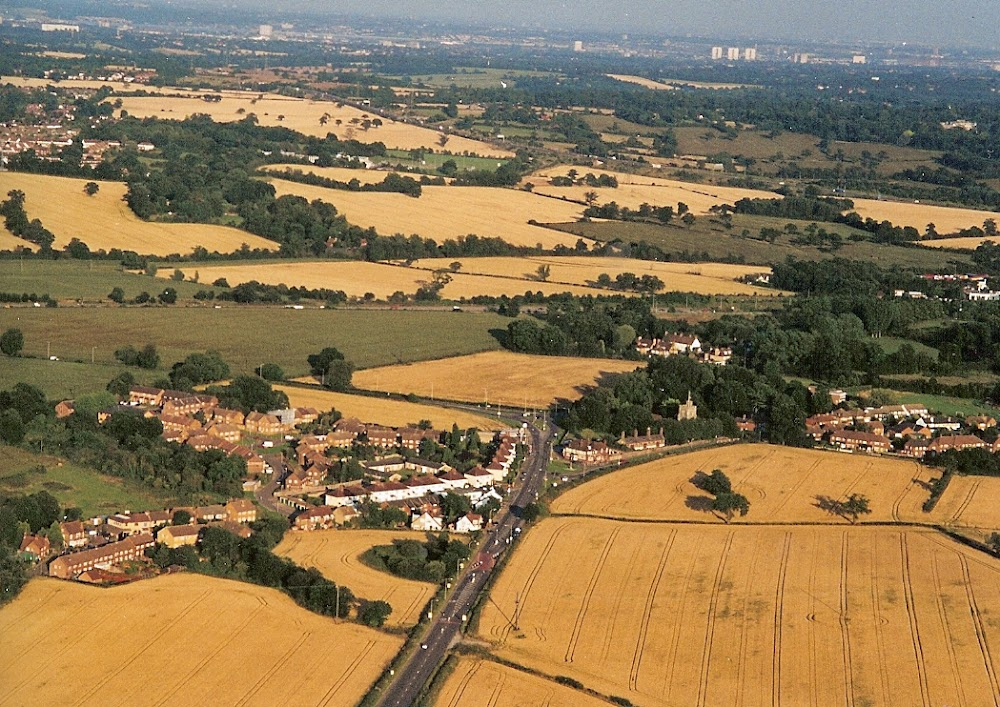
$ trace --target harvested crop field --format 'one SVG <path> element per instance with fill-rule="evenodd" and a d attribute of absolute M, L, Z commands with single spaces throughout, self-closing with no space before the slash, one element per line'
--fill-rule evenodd
<path fill-rule="evenodd" d="M 458 659 L 454 670 L 443 684 L 435 702 L 440 707 L 480 707 L 485 704 L 494 707 L 524 707 L 528 705 L 544 705 L 548 707 L 598 707 L 608 705 L 605 701 L 550 680 L 485 659 L 463 656 Z"/>
<path fill-rule="evenodd" d="M 230 91 L 206 92 L 223 96 L 220 101 L 207 102 L 201 97 L 207 93 L 193 94 L 178 90 L 175 95 L 162 95 L 143 97 L 121 96 L 123 111 L 136 118 L 152 117 L 169 120 L 181 120 L 196 113 L 210 115 L 216 122 L 234 122 L 254 113 L 260 125 L 271 127 L 280 126 L 311 136 L 323 138 L 330 132 L 343 140 L 352 139 L 362 143 L 383 142 L 386 147 L 407 150 L 419 148 L 438 150 L 446 149 L 459 154 L 467 152 L 489 157 L 505 158 L 514 157 L 510 151 L 497 148 L 483 142 L 454 135 L 450 135 L 445 149 L 439 146 L 440 131 L 411 125 L 346 105 L 329 102 L 308 100 L 278 95 Z M 364 120 L 380 120 L 382 125 L 372 125 L 366 130 L 363 126 Z"/>
<path fill-rule="evenodd" d="M 488 187 L 423 186 L 421 197 L 416 198 L 397 193 L 357 192 L 312 186 L 279 179 L 272 179 L 278 196 L 293 194 L 312 200 L 318 199 L 334 205 L 351 223 L 365 228 L 372 227 L 382 236 L 417 234 L 440 242 L 473 234 L 482 237 L 497 237 L 515 245 L 533 247 L 539 244 L 547 250 L 561 244 L 572 248 L 578 237 L 527 223 L 533 219 L 539 222 L 559 222 L 574 221 L 583 213 L 581 205 L 543 197 L 518 190 Z"/>
<path fill-rule="evenodd" d="M 418 532 L 371 530 L 317 530 L 306 532 L 289 532 L 275 549 L 276 554 L 289 558 L 303 567 L 314 567 L 333 582 L 349 587 L 355 594 L 368 600 L 384 600 L 392 606 L 392 612 L 386 624 L 390 626 L 410 626 L 418 622 L 421 610 L 428 603 L 436 588 L 433 584 L 408 580 L 368 567 L 358 558 L 368 549 L 377 545 L 390 545 L 395 539 L 425 541 L 426 535 Z"/>
<path fill-rule="evenodd" d="M 301 608 L 277 590 L 190 574 L 177 574 L 105 590 L 47 578 L 32 580 L 17 600 L 0 610 L 0 684 L 4 685 L 3 700 L 12 704 L 143 705 L 166 704 L 356 704 L 402 645 L 402 638 L 349 623 L 339 623 Z"/>
<path fill-rule="evenodd" d="M 675 291 L 714 295 L 781 295 L 779 290 L 753 286 L 737 281 L 741 277 L 770 273 L 769 267 L 736 265 L 720 263 L 680 263 L 649 261 L 609 257 L 537 256 L 533 257 L 499 257 L 422 259 L 414 262 L 414 267 L 429 270 L 448 269 L 450 262 L 461 262 L 461 273 L 479 274 L 497 278 L 515 278 L 524 281 L 532 290 L 537 283 L 537 269 L 548 265 L 550 272 L 547 283 L 583 286 L 594 286 L 599 275 L 607 274 L 613 279 L 620 274 L 655 275 L 665 282 L 662 291 Z"/>
<path fill-rule="evenodd" d="M 864 218 L 870 217 L 879 221 L 888 220 L 897 226 L 912 226 L 922 234 L 929 223 L 935 224 L 936 231 L 943 234 L 955 232 L 973 226 L 982 227 L 984 220 L 998 218 L 996 212 L 904 202 L 896 202 L 867 199 L 853 199 L 855 211 Z M 948 245 L 947 241 L 956 239 L 942 239 L 944 240 L 924 241 L 919 244 L 931 247 L 968 247 L 973 250 L 976 245 Z"/>
<path fill-rule="evenodd" d="M 626 519 L 720 521 L 706 508 L 712 497 L 690 482 L 697 470 L 707 474 L 719 467 L 731 480 L 735 491 L 746 496 L 750 503 L 749 514 L 732 522 L 828 522 L 847 523 L 845 519 L 821 508 L 821 499 L 842 500 L 853 492 L 869 497 L 871 512 L 863 520 L 930 522 L 920 508 L 929 495 L 924 485 L 939 474 L 912 461 L 765 445 L 733 445 L 673 456 L 612 473 L 581 485 L 561 495 L 550 505 L 554 513 L 613 517 Z"/>
<path fill-rule="evenodd" d="M 637 85 L 654 90 L 675 90 L 675 87 L 650 79 L 643 77 L 630 75 L 608 74 L 607 77 L 623 82 Z"/>
<path fill-rule="evenodd" d="M 201 224 L 164 223 L 141 221 L 122 200 L 128 187 L 122 182 L 99 182 L 99 192 L 92 197 L 84 193 L 84 186 L 89 180 L 22 173 L 4 172 L 3 195 L 12 188 L 25 192 L 25 209 L 29 218 L 39 220 L 56 237 L 53 248 L 64 248 L 72 238 L 78 238 L 93 250 L 118 248 L 149 255 L 189 254 L 196 246 L 202 246 L 211 252 L 229 253 L 237 250 L 245 243 L 252 249 L 277 250 L 277 243 L 231 227 Z"/>
<path fill-rule="evenodd" d="M 252 280 L 273 285 L 282 284 L 344 291 L 348 296 L 361 298 L 369 292 L 379 299 L 385 300 L 398 291 L 412 296 L 419 289 L 434 282 L 433 274 L 428 270 L 381 263 L 354 261 L 328 261 L 298 262 L 247 263 L 236 265 L 212 266 L 197 268 L 202 282 L 211 282 L 223 277 L 232 286 Z M 575 294 L 599 294 L 595 289 L 558 283 L 499 278 L 458 273 L 450 274 L 451 280 L 440 292 L 442 298 L 456 300 L 477 296 L 523 295 L 527 290 L 549 294 L 571 292 Z M 170 277 L 171 270 L 161 271 L 161 277 Z"/>
<path fill-rule="evenodd" d="M 596 204 L 601 205 L 614 201 L 619 205 L 635 209 L 645 202 L 655 206 L 676 206 L 680 202 L 686 203 L 693 215 L 708 214 L 710 207 L 721 204 L 732 204 L 743 198 L 759 198 L 766 199 L 781 198 L 777 193 L 765 191 L 687 182 L 637 175 L 610 172 L 582 167 L 574 167 L 580 176 L 591 173 L 597 176 L 604 174 L 613 175 L 619 182 L 618 188 L 579 186 L 559 187 L 550 185 L 549 179 L 554 176 L 565 176 L 570 167 L 560 166 L 534 173 L 526 179 L 535 185 L 531 193 L 583 202 L 587 192 L 593 191 L 598 196 Z"/>
<path fill-rule="evenodd" d="M 414 403 L 386 398 L 347 394 L 323 390 L 319 388 L 309 389 L 297 386 L 287 386 L 275 385 L 275 389 L 285 392 L 294 407 L 313 407 L 323 412 L 335 407 L 344 417 L 355 417 L 362 421 L 395 427 L 414 425 L 423 420 L 430 420 L 434 429 L 449 430 L 457 423 L 461 429 L 477 428 L 484 431 L 501 428 L 494 419 L 461 411 L 427 404 Z"/>
<path fill-rule="evenodd" d="M 480 354 L 370 369 L 354 373 L 353 384 L 360 389 L 407 394 L 412 392 L 420 396 L 480 403 L 501 404 L 513 407 L 546 407 L 556 400 L 579 398 L 585 389 L 593 385 L 605 375 L 631 371 L 643 366 L 644 362 L 519 354 L 508 352 L 487 352 Z"/>
<path fill-rule="evenodd" d="M 494 587 L 481 615 L 478 633 L 500 657 L 553 676 L 569 676 L 585 686 L 644 705 L 899 705 L 994 704 L 1000 696 L 991 646 L 1000 645 L 1000 627 L 994 608 L 1000 600 L 1000 561 L 953 542 L 934 531 L 868 527 L 722 527 L 619 522 L 581 518 L 546 519 L 529 533 Z"/>

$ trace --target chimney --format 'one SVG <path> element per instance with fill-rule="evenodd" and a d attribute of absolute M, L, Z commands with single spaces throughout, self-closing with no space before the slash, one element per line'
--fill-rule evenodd
<path fill-rule="evenodd" d="M 647 426 L 646 437 L 651 436 L 651 427 Z"/>

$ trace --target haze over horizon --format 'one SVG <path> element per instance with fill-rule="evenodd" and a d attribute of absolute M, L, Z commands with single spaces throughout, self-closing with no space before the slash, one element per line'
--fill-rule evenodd
<path fill-rule="evenodd" d="M 906 42 L 960 46 L 997 47 L 995 27 L 1000 25 L 1000 3 L 987 3 L 982 0 L 955 0 L 945 3 L 934 0 L 842 0 L 837 3 L 819 3 L 814 0 L 718 0 L 708 3 L 697 0 L 626 0 L 614 4 L 595 0 L 511 0 L 501 3 L 488 3 L 477 0 L 456 0 L 446 3 L 424 0 L 369 0 L 362 6 L 346 0 L 291 0 L 280 5 L 280 12 L 308 12 L 463 23 L 571 31 L 636 32 L 669 36 L 735 37 L 763 40 Z M 275 6 L 262 0 L 201 0 L 196 4 L 247 8 L 266 12 Z M 194 0 L 180 0 L 192 5 Z"/>

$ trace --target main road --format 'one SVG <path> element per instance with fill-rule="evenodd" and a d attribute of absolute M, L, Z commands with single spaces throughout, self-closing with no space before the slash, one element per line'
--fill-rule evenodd
<path fill-rule="evenodd" d="M 532 425 L 528 427 L 532 437 L 532 451 L 525 461 L 510 504 L 501 509 L 494 526 L 487 535 L 478 554 L 458 578 L 454 592 L 444 606 L 436 609 L 436 615 L 419 648 L 399 672 L 379 703 L 383 707 L 408 707 L 414 703 L 420 691 L 444 659 L 448 650 L 458 638 L 463 624 L 463 617 L 467 617 L 484 589 L 497 561 L 512 545 L 514 536 L 524 526 L 520 511 L 528 504 L 536 500 L 544 482 L 552 435 L 552 427 L 546 416 L 544 431 Z"/>

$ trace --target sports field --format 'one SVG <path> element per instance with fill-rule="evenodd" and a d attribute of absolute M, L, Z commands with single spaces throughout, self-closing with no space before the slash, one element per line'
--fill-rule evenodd
<path fill-rule="evenodd" d="M 468 273 L 485 275 L 495 278 L 515 278 L 523 281 L 533 289 L 537 281 L 538 268 L 546 265 L 549 269 L 548 283 L 593 286 L 600 274 L 607 274 L 613 279 L 620 274 L 655 275 L 665 282 L 662 291 L 674 291 L 713 295 L 761 295 L 770 296 L 782 293 L 778 290 L 752 286 L 737 281 L 741 277 L 770 273 L 768 267 L 736 265 L 717 263 L 681 263 L 650 261 L 610 257 L 537 256 L 528 257 L 439 258 L 416 260 L 413 267 L 431 270 L 447 269 L 452 261 L 461 263 L 459 274 Z"/>
<path fill-rule="evenodd" d="M 354 374 L 353 384 L 360 389 L 407 394 L 411 392 L 423 397 L 507 405 L 513 407 L 547 407 L 556 400 L 579 398 L 585 389 L 605 375 L 630 371 L 642 366 L 644 362 L 519 354 L 503 351 L 497 351 L 465 356 L 369 369 Z"/>
<path fill-rule="evenodd" d="M 323 412 L 335 407 L 345 418 L 354 417 L 362 421 L 395 427 L 415 425 L 422 420 L 429 420 L 435 430 L 450 430 L 455 423 L 462 429 L 476 428 L 484 431 L 500 428 L 495 419 L 453 409 L 380 397 L 339 393 L 318 388 L 312 389 L 295 386 L 280 386 L 274 386 L 288 395 L 291 405 L 298 407 L 313 407 Z"/>
<path fill-rule="evenodd" d="M 433 273 L 427 270 L 380 263 L 356 261 L 317 261 L 313 262 L 281 262 L 261 263 L 247 262 L 236 265 L 211 266 L 197 268 L 203 282 L 210 282 L 222 277 L 232 286 L 252 280 L 269 284 L 343 290 L 348 296 L 360 298 L 369 293 L 384 301 L 397 291 L 411 296 L 419 289 L 434 282 Z M 453 300 L 467 299 L 478 295 L 499 296 L 523 295 L 527 291 L 555 294 L 569 291 L 575 294 L 599 294 L 595 289 L 552 282 L 527 281 L 519 279 L 505 279 L 458 273 L 449 275 L 452 280 L 439 292 L 442 298 Z M 170 272 L 165 270 L 162 275 L 169 278 Z"/>
<path fill-rule="evenodd" d="M 489 157 L 512 158 L 512 153 L 479 141 L 452 134 L 443 149 L 439 142 L 441 132 L 400 122 L 374 113 L 338 103 L 301 99 L 273 94 L 231 91 L 211 92 L 223 96 L 221 101 L 207 102 L 197 94 L 179 91 L 176 95 L 161 95 L 145 97 L 122 97 L 122 110 L 137 118 L 152 117 L 169 120 L 180 120 L 197 113 L 210 115 L 217 122 L 234 122 L 254 113 L 260 125 L 269 127 L 282 126 L 310 136 L 324 138 L 331 132 L 342 140 L 352 139 L 362 143 L 383 142 L 386 147 L 407 150 L 421 148 L 461 153 L 467 152 Z M 381 125 L 371 125 L 365 130 L 365 121 L 381 120 Z"/>
<path fill-rule="evenodd" d="M 289 558 L 303 567 L 315 567 L 331 581 L 350 587 L 355 594 L 369 600 L 384 600 L 392 606 L 392 613 L 387 622 L 387 626 L 410 626 L 418 622 L 421 610 L 428 603 L 436 588 L 433 584 L 403 579 L 369 567 L 360 561 L 360 555 L 375 545 L 390 545 L 395 539 L 425 541 L 427 535 L 418 532 L 383 530 L 317 530 L 305 532 L 289 532 L 275 549 L 276 554 Z"/>
<path fill-rule="evenodd" d="M 844 519 L 822 508 L 822 499 L 842 500 L 853 493 L 865 495 L 870 499 L 871 514 L 861 520 L 905 521 L 920 522 L 930 521 L 920 508 L 928 496 L 927 484 L 937 473 L 912 461 L 765 445 L 733 445 L 668 457 L 603 476 L 566 492 L 551 504 L 552 511 L 558 513 L 614 517 L 626 519 L 720 521 L 706 507 L 712 497 L 690 482 L 698 470 L 707 474 L 719 467 L 731 480 L 735 491 L 744 495 L 750 501 L 750 510 L 745 518 L 736 517 L 733 522 L 785 522 L 848 523 Z"/>
<path fill-rule="evenodd" d="M 113 363 L 115 350 L 127 344 L 140 347 L 146 343 L 155 343 L 164 369 L 195 351 L 218 350 L 236 373 L 251 372 L 264 362 L 278 363 L 290 377 L 308 374 L 307 356 L 334 345 L 358 368 L 472 353 L 500 348 L 489 330 L 505 328 L 510 319 L 493 313 L 389 310 L 332 310 L 234 306 L 223 304 L 221 309 L 207 308 L 40 308 L 0 309 L 0 331 L 18 326 L 25 334 L 25 354 L 42 357 L 50 355 L 89 362 L 93 353 L 96 362 Z M 117 369 L 103 378 L 105 383 L 117 374 Z"/>
<path fill-rule="evenodd" d="M 482 237 L 498 237 L 511 244 L 530 247 L 540 244 L 543 248 L 550 249 L 559 244 L 571 247 L 577 242 L 577 237 L 528 223 L 532 219 L 542 223 L 574 221 L 583 213 L 581 205 L 546 198 L 523 191 L 489 187 L 428 186 L 423 188 L 421 196 L 416 198 L 397 193 L 356 192 L 306 185 L 279 179 L 272 179 L 277 195 L 293 194 L 333 204 L 351 223 L 365 228 L 372 227 L 382 236 L 415 234 L 440 242 L 473 234 Z"/>
<path fill-rule="evenodd" d="M 214 225 L 148 222 L 139 220 L 123 200 L 128 187 L 122 182 L 98 182 L 100 189 L 93 197 L 84 193 L 84 185 L 90 180 L 22 173 L 4 172 L 2 198 L 13 188 L 25 193 L 25 210 L 30 219 L 40 219 L 42 225 L 55 235 L 54 249 L 63 248 L 75 237 L 87 244 L 91 250 L 109 250 L 116 248 L 151 255 L 187 254 L 199 245 L 211 252 L 227 253 L 237 250 L 245 243 L 252 249 L 277 249 L 276 243 L 234 228 Z"/>
<path fill-rule="evenodd" d="M 494 644 L 497 655 L 552 676 L 567 675 L 588 687 L 644 705 L 986 705 L 1000 700 L 993 647 L 1000 643 L 1000 627 L 993 610 L 1000 598 L 1000 561 L 949 540 L 934 531 L 868 527 L 724 527 L 637 523 L 579 518 L 554 518 L 543 521 L 527 536 L 494 587 L 481 615 L 478 636 Z"/>
<path fill-rule="evenodd" d="M 278 591 L 253 585 L 183 573 L 105 590 L 52 579 L 33 579 L 18 598 L 0 611 L 0 684 L 4 685 L 0 700 L 12 705 L 207 704 L 271 705 L 278 704 L 345 705 L 357 703 L 403 643 L 401 637 L 322 617 L 299 607 Z"/>
<path fill-rule="evenodd" d="M 485 704 L 494 707 L 524 707 L 528 706 L 569 707 L 598 707 L 609 703 L 585 693 L 535 675 L 509 667 L 491 660 L 462 656 L 457 661 L 454 669 L 442 686 L 435 702 L 439 707 L 480 707 Z"/>

